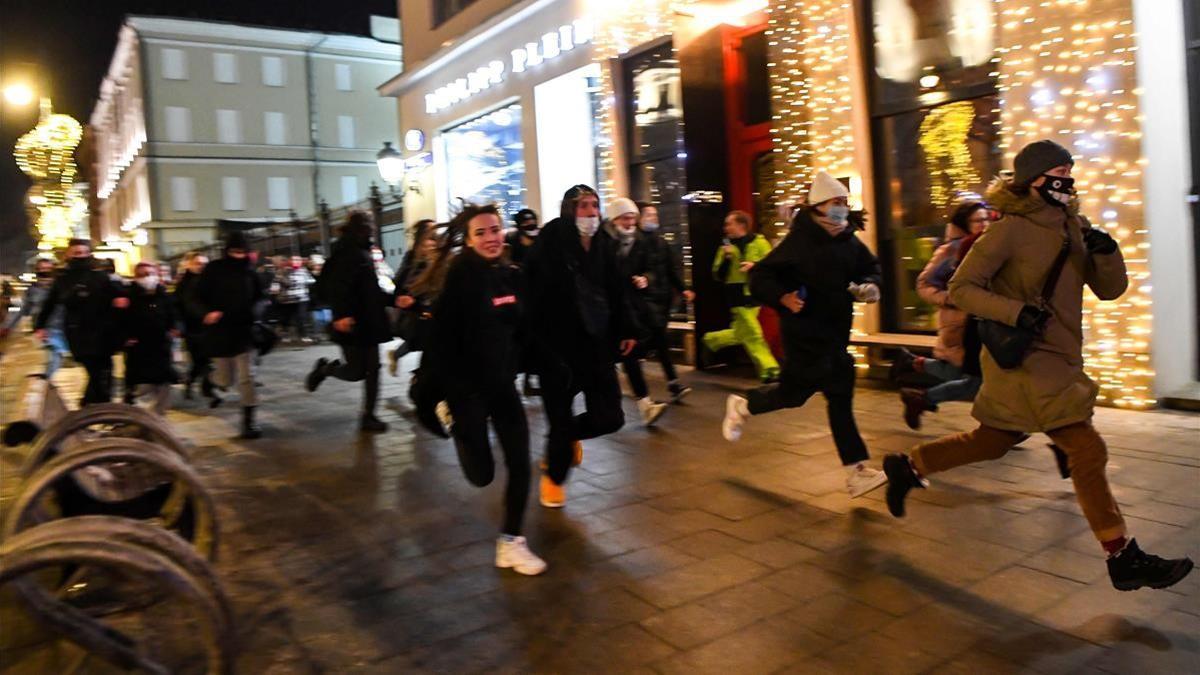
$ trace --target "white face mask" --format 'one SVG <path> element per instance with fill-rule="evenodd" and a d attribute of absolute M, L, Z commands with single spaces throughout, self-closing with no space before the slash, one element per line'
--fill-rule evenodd
<path fill-rule="evenodd" d="M 576 217 L 575 220 L 580 235 L 588 237 L 593 236 L 599 226 L 600 218 L 597 216 L 587 216 L 585 217 Z"/>
<path fill-rule="evenodd" d="M 656 231 L 660 225 L 657 220 L 642 220 L 642 230 L 650 232 Z"/>
<path fill-rule="evenodd" d="M 140 277 L 135 280 L 141 287 L 148 291 L 152 291 L 157 288 L 159 281 L 158 277 L 151 275 L 152 276 Z"/>

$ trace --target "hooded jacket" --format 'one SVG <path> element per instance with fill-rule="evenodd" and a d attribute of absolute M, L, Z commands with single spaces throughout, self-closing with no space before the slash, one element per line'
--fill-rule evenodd
<path fill-rule="evenodd" d="M 259 314 L 259 304 L 265 297 L 265 290 L 260 276 L 253 268 L 248 257 L 239 259 L 226 255 L 207 264 L 196 283 L 192 310 L 202 318 L 211 311 L 222 311 L 222 316 L 218 322 L 204 328 L 204 343 L 207 355 L 217 358 L 232 357 L 251 350 L 251 329 Z"/>
<path fill-rule="evenodd" d="M 114 309 L 112 305 L 114 299 L 124 295 L 124 289 L 104 271 L 93 269 L 93 260 L 89 258 L 82 261 L 69 261 L 67 267 L 55 280 L 42 306 L 35 325 L 36 329 L 45 329 L 60 306 L 63 310 L 63 329 L 73 356 L 79 359 L 111 355 L 114 350 Z"/>
<path fill-rule="evenodd" d="M 804 208 L 797 212 L 789 233 L 778 246 L 752 268 L 749 283 L 750 291 L 757 300 L 775 309 L 781 317 L 780 324 L 785 343 L 805 343 L 817 347 L 843 350 L 848 345 L 853 318 L 853 297 L 847 289 L 850 283 L 869 283 L 880 285 L 881 275 L 879 263 L 873 253 L 854 235 L 855 229 L 850 226 L 836 236 L 831 236 L 814 220 L 810 209 Z M 800 289 L 806 306 L 797 314 L 780 305 L 780 297 Z"/>
<path fill-rule="evenodd" d="M 1045 307 L 1053 314 L 1020 368 L 1009 370 L 999 368 L 985 347 L 981 356 L 983 383 L 974 405 L 972 416 L 989 427 L 1022 432 L 1047 431 L 1091 419 L 1098 387 L 1084 372 L 1082 353 L 1082 292 L 1085 284 L 1102 300 L 1114 300 L 1123 294 L 1128 284 L 1124 261 L 1119 249 L 1111 254 L 1088 254 L 1082 239 L 1083 229 L 1092 227 L 1074 203 L 1065 208 L 1046 203 L 1034 189 L 1025 194 L 1014 193 L 1008 183 L 996 181 L 985 198 L 1004 215 L 974 242 L 949 283 L 950 300 L 967 313 L 1014 326 L 1024 305 L 1035 303 L 1065 237 L 1069 237 L 1070 251 L 1059 280 Z"/>
<path fill-rule="evenodd" d="M 628 280 L 622 277 L 617 254 L 617 243 L 604 228 L 598 228 L 587 251 L 583 247 L 574 219 L 559 217 L 546 224 L 526 257 L 524 266 L 532 334 L 539 340 L 543 357 L 555 357 L 570 364 L 604 365 L 615 363 L 620 340 L 637 338 L 636 327 L 627 300 Z"/>
<path fill-rule="evenodd" d="M 341 238 L 335 243 L 333 252 L 322 271 L 325 283 L 325 295 L 329 303 L 334 321 L 348 317 L 355 319 L 355 325 L 348 334 L 331 328 L 333 341 L 341 345 L 373 345 L 390 341 L 392 337 L 386 308 L 392 297 L 380 288 L 374 262 L 369 248 L 348 238 Z"/>

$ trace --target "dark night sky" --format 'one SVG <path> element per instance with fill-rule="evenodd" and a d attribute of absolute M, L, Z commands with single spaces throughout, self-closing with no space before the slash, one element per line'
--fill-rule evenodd
<path fill-rule="evenodd" d="M 106 71 L 123 17 L 127 14 L 172 16 L 365 35 L 369 33 L 369 15 L 396 16 L 397 0 L 209 0 L 188 2 L 184 0 L 0 0 L 0 83 L 5 79 L 5 71 L 19 64 L 31 64 L 40 71 L 41 85 L 46 84 L 56 112 L 66 113 L 86 124 L 101 80 Z M 36 105 L 26 110 L 13 110 L 0 99 L 0 271 L 11 273 L 22 258 L 22 251 L 32 247 L 22 200 L 29 183 L 16 166 L 11 153 L 16 139 L 36 123 Z"/>

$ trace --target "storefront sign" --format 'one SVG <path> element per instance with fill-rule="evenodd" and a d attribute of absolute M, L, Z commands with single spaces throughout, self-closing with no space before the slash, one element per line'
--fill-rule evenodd
<path fill-rule="evenodd" d="M 520 73 L 551 60 L 576 47 L 591 42 L 594 36 L 594 25 L 591 18 L 583 18 L 544 34 L 538 42 L 530 42 L 510 51 L 511 65 L 506 65 L 503 61 L 495 60 L 425 95 L 426 113 L 431 114 L 444 110 L 481 92 L 503 82 L 507 73 Z"/>
<path fill-rule="evenodd" d="M 424 148 L 425 138 L 424 132 L 419 129 L 409 129 L 404 136 L 404 142 L 406 150 L 413 152 L 421 151 Z"/>
<path fill-rule="evenodd" d="M 424 152 L 415 155 L 404 160 L 406 173 L 410 173 L 428 168 L 432 166 L 433 160 L 432 153 L 428 152 Z"/>

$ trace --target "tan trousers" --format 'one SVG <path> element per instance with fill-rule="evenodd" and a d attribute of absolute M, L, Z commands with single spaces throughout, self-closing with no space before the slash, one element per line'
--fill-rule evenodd
<path fill-rule="evenodd" d="M 1078 502 L 1096 537 L 1103 543 L 1125 535 L 1126 527 L 1118 505 L 1110 490 L 1106 477 L 1107 449 L 1104 441 L 1089 422 L 1082 422 L 1046 432 L 1050 439 L 1067 454 Z M 1005 431 L 981 425 L 973 431 L 945 437 L 918 447 L 912 452 L 913 463 L 921 474 L 928 475 L 971 463 L 997 459 L 1005 455 L 1022 436 L 1020 432 Z"/>
<path fill-rule="evenodd" d="M 213 370 L 210 377 L 212 382 L 223 389 L 231 386 L 236 382 L 239 391 L 241 405 L 245 407 L 258 406 L 258 400 L 253 371 L 253 351 L 248 351 L 232 357 L 218 357 L 213 359 Z"/>

